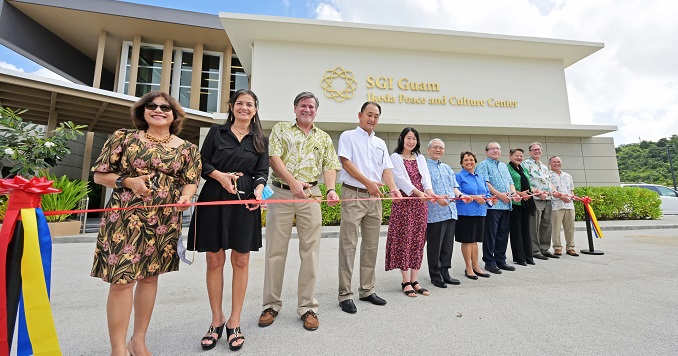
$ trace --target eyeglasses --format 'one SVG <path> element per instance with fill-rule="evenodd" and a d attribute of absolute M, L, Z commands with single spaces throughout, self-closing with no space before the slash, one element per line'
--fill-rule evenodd
<path fill-rule="evenodd" d="M 500 151 L 501 149 L 497 147 L 491 147 L 493 148 L 489 148 L 485 151 Z"/>
<path fill-rule="evenodd" d="M 154 111 L 159 107 L 161 111 L 167 113 L 172 111 L 172 110 L 171 106 L 163 104 L 147 103 L 145 105 L 145 109 L 152 111 Z"/>
<path fill-rule="evenodd" d="M 528 151 L 536 152 L 540 152 L 543 150 L 540 148 L 538 149 L 531 149 Z"/>

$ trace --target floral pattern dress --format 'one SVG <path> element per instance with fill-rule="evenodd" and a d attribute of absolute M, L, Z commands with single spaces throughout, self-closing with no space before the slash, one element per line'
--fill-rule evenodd
<path fill-rule="evenodd" d="M 175 211 L 171 206 L 161 208 L 140 208 L 125 210 L 108 211 L 102 214 L 91 274 L 109 283 L 124 284 L 163 273 L 178 270 L 179 258 L 177 251 L 177 243 L 181 232 L 182 212 Z M 123 176 L 132 177 L 153 173 L 150 184 L 151 193 L 143 198 L 137 198 L 129 188 L 114 188 L 106 208 L 122 208 L 140 206 L 149 206 L 176 203 L 180 197 L 182 187 L 187 184 L 198 184 L 201 170 L 200 156 L 197 146 L 187 141 L 176 148 L 141 141 L 139 130 L 117 130 L 106 143 L 92 171 L 104 173 L 116 173 Z"/>
<path fill-rule="evenodd" d="M 426 235 L 428 208 L 426 202 L 418 199 L 394 200 L 393 202 L 387 236 L 385 263 L 386 271 L 397 269 L 404 270 L 413 269 L 420 270 L 423 257 L 423 252 L 426 241 Z M 408 175 L 412 183 L 418 190 L 423 191 L 422 178 L 416 160 L 404 160 L 403 162 Z M 401 190 L 402 197 L 408 196 Z"/>

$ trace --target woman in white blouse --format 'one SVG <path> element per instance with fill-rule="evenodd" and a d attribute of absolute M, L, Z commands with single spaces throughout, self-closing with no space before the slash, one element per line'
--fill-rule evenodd
<path fill-rule="evenodd" d="M 420 142 L 418 133 L 415 128 L 407 127 L 402 131 L 398 141 L 398 145 L 391 157 L 395 182 L 404 198 L 409 197 L 417 197 L 421 199 L 405 199 L 393 201 L 387 237 L 386 254 L 386 270 L 400 269 L 402 276 L 401 288 L 407 297 L 415 297 L 419 294 L 430 295 L 429 291 L 419 285 L 417 280 L 423 257 L 423 252 L 426 240 L 427 215 L 428 209 L 425 200 L 435 198 L 425 156 L 419 152 Z"/>

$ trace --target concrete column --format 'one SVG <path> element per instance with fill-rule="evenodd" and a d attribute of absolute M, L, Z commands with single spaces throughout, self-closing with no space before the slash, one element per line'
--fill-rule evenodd
<path fill-rule="evenodd" d="M 89 177 L 89 171 L 91 167 L 90 165 L 92 153 L 93 144 L 94 136 L 94 132 L 90 131 L 86 133 L 85 140 L 85 144 L 83 157 L 82 168 L 81 181 L 88 181 Z"/>
<path fill-rule="evenodd" d="M 192 109 L 199 110 L 200 98 L 200 89 L 202 69 L 203 51 L 203 43 L 199 43 L 195 45 L 193 54 L 192 75 L 191 84 L 190 103 L 189 107 Z"/>
<path fill-rule="evenodd" d="M 170 93 L 170 87 L 172 67 L 173 41 L 172 39 L 166 39 L 164 44 L 163 51 L 163 58 L 161 79 L 160 86 L 160 91 L 167 93 Z"/>
<path fill-rule="evenodd" d="M 96 58 L 95 63 L 95 68 L 93 82 L 93 88 L 100 88 L 101 77 L 103 62 L 107 33 L 105 30 L 101 30 L 99 36 Z"/>
<path fill-rule="evenodd" d="M 222 71 L 220 100 L 222 105 L 220 108 L 220 112 L 228 112 L 228 102 L 230 98 L 230 86 L 231 74 L 232 50 L 232 46 L 229 45 L 223 53 Z"/>
<path fill-rule="evenodd" d="M 48 119 L 47 130 L 46 134 L 47 136 L 51 135 L 51 132 L 56 129 L 57 125 L 58 114 L 56 108 L 57 93 L 56 92 L 52 92 L 51 94 L 50 103 L 49 115 Z"/>
<path fill-rule="evenodd" d="M 140 53 L 141 35 L 135 35 L 133 42 L 131 61 L 130 77 L 127 95 L 136 96 L 136 89 L 138 70 L 138 66 Z"/>

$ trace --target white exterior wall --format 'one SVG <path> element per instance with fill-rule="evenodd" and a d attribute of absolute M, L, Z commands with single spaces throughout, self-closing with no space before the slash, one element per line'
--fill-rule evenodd
<path fill-rule="evenodd" d="M 593 137 L 553 136 L 554 130 L 544 135 L 521 134 L 521 128 L 546 127 L 571 127 L 568 99 L 562 61 L 555 60 L 471 55 L 438 52 L 420 52 L 298 43 L 257 41 L 253 48 L 252 77 L 252 89 L 260 98 L 260 116 L 265 126 L 270 127 L 274 122 L 294 120 L 293 99 L 301 91 L 312 91 L 320 100 L 316 123 L 332 136 L 336 147 L 341 131 L 357 126 L 357 114 L 370 93 L 379 96 L 395 96 L 396 103 L 381 103 L 382 113 L 376 134 L 385 139 L 390 151 L 395 149 L 400 131 L 407 126 L 413 126 L 419 130 L 423 154 L 430 138 L 438 137 L 446 142 L 446 151 L 443 160 L 459 172 L 459 153 L 463 150 L 471 150 L 477 154 L 479 161 L 485 159 L 484 147 L 488 142 L 497 141 L 502 145 L 502 162 L 508 162 L 508 149 L 519 147 L 526 151 L 530 143 L 538 141 L 543 144 L 543 160 L 547 161 L 550 156 L 557 155 L 563 159 L 563 169 L 571 174 L 577 186 L 619 185 L 619 176 L 613 139 L 605 137 Z M 351 71 L 357 86 L 353 97 L 340 102 L 325 96 L 321 84 L 325 72 L 338 66 Z M 445 96 L 448 100 L 452 96 L 484 100 L 491 98 L 518 102 L 517 107 L 465 106 L 420 104 L 398 103 L 397 97 L 401 95 L 434 98 Z M 398 89 L 397 82 L 401 77 L 417 82 L 434 82 L 439 84 L 440 92 L 415 92 Z M 393 78 L 393 89 L 368 88 L 368 76 Z M 494 126 L 511 127 L 506 129 Z"/>
<path fill-rule="evenodd" d="M 317 122 L 338 123 L 353 123 L 361 105 L 367 100 L 369 93 L 379 96 L 391 95 L 397 103 L 383 103 L 382 126 L 403 125 L 437 126 L 444 132 L 446 125 L 502 125 L 532 126 L 537 125 L 570 125 L 569 109 L 562 61 L 554 60 L 484 56 L 437 52 L 423 52 L 295 43 L 257 41 L 253 48 L 252 88 L 261 100 L 260 114 L 264 122 L 289 119 L 292 114 L 292 99 L 301 91 L 313 91 L 321 100 Z M 321 84 L 325 72 L 338 66 L 351 71 L 357 86 L 352 98 L 339 102 L 325 96 Z M 397 83 L 403 77 L 412 82 L 437 83 L 440 90 L 423 92 L 398 89 Z M 392 78 L 392 89 L 367 88 L 369 76 Z M 486 106 L 456 106 L 449 103 L 451 97 L 485 100 Z M 490 98 L 517 102 L 517 107 L 491 107 L 486 104 Z M 400 95 L 427 99 L 427 104 L 410 104 L 399 102 Z M 444 97 L 446 105 L 429 104 L 428 99 Z M 334 79 L 335 88 L 343 85 L 340 79 Z"/>

